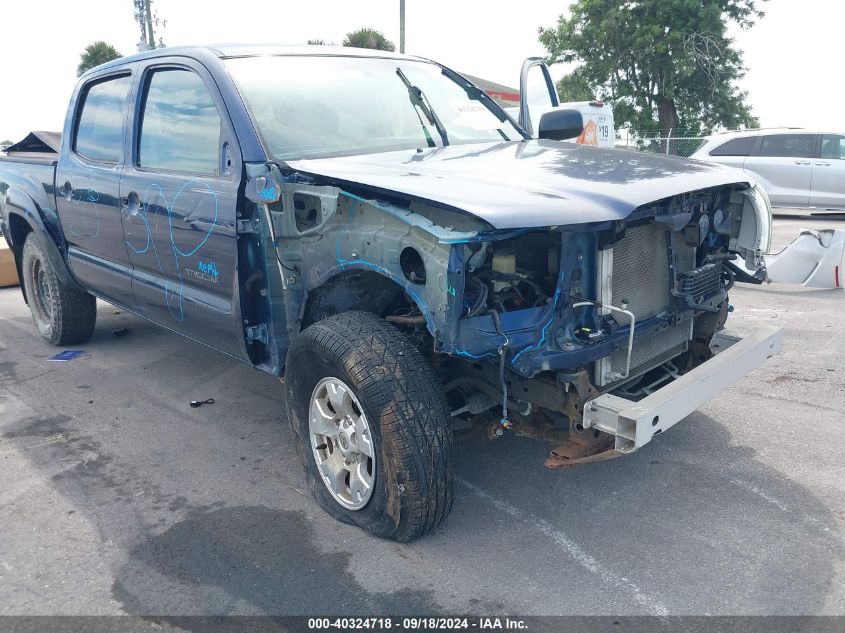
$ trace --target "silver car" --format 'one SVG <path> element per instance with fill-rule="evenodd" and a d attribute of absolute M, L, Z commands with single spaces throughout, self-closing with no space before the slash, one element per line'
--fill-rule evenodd
<path fill-rule="evenodd" d="M 697 149 L 692 158 L 719 163 L 742 169 L 754 177 L 768 194 L 773 207 L 833 209 L 845 209 L 845 134 L 801 129 L 766 129 L 725 133 L 711 136 Z"/>

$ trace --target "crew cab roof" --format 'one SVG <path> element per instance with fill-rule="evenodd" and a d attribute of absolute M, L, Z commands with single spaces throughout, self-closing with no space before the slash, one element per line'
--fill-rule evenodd
<path fill-rule="evenodd" d="M 264 44 L 217 44 L 219 45 L 181 46 L 160 48 L 124 57 L 108 62 L 88 71 L 89 73 L 138 61 L 160 57 L 181 56 L 195 58 L 211 54 L 220 58 L 263 56 L 280 56 L 284 55 L 299 56 L 309 55 L 362 57 L 429 61 L 422 58 L 388 51 L 338 46 L 294 45 Z"/>

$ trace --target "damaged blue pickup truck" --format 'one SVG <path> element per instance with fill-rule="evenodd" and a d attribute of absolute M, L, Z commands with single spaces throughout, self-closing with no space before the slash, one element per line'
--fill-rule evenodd
<path fill-rule="evenodd" d="M 452 507 L 452 428 L 479 423 L 494 437 L 510 430 L 558 441 L 546 463 L 554 468 L 633 453 L 779 351 L 783 335 L 773 327 L 735 335 L 724 330 L 732 285 L 764 281 L 772 217 L 766 194 L 742 174 L 716 165 L 621 150 L 604 150 L 563 142 L 582 131 L 580 113 L 558 108 L 547 67 L 532 59 L 523 68 L 522 108 L 518 123 L 460 74 L 425 59 L 359 49 L 235 47 L 161 49 L 108 63 L 83 75 L 73 96 L 58 149 L 31 139 L 0 159 L 0 226 L 16 258 L 25 296 L 41 336 L 55 346 L 78 344 L 93 334 L 97 297 L 283 379 L 290 425 L 314 498 L 330 515 L 381 536 L 406 542 L 439 526 Z"/>

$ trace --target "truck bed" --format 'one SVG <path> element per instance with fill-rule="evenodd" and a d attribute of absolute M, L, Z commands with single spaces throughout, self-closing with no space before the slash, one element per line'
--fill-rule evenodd
<path fill-rule="evenodd" d="M 55 241 L 58 237 L 58 220 L 56 212 L 55 189 L 55 177 L 57 161 L 57 155 L 46 154 L 39 156 L 0 156 L 0 231 L 6 233 L 10 228 L 7 216 L 7 206 L 27 206 L 33 213 L 37 213 L 43 218 L 42 222 Z"/>

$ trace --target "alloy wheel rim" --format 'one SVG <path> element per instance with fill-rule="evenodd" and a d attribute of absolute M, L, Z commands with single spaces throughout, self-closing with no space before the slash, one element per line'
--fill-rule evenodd
<path fill-rule="evenodd" d="M 312 392 L 309 410 L 309 433 L 312 452 L 321 478 L 334 499 L 344 507 L 351 510 L 360 510 L 366 505 L 372 495 L 376 469 L 376 462 L 371 430 L 365 413 L 352 389 L 337 377 L 327 377 L 319 381 Z"/>

